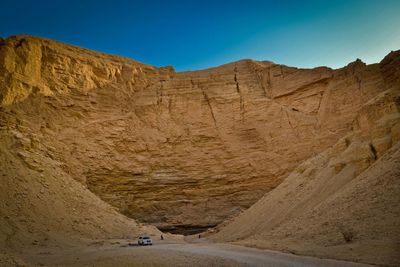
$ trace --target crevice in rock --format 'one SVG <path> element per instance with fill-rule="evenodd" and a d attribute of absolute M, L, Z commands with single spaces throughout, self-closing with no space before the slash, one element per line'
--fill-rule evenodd
<path fill-rule="evenodd" d="M 210 100 L 204 89 L 201 87 L 199 88 L 201 89 L 204 99 L 205 99 L 208 106 L 210 110 L 210 114 L 211 114 L 214 124 L 214 125 L 217 129 L 217 124 L 215 115 L 213 109 L 211 105 Z"/>
<path fill-rule="evenodd" d="M 300 138 L 297 131 L 296 130 L 294 126 L 293 126 L 291 121 L 287 110 L 285 110 L 285 113 L 289 124 L 293 132 L 298 139 L 300 139 Z"/>
<path fill-rule="evenodd" d="M 375 147 L 371 144 L 369 144 L 370 148 L 371 151 L 374 157 L 374 160 L 377 160 L 378 158 L 377 152 Z"/>
<path fill-rule="evenodd" d="M 320 110 L 321 106 L 321 105 L 325 91 L 321 92 L 320 93 L 320 98 L 318 104 L 318 106 L 315 112 L 317 113 L 315 114 L 318 114 Z M 317 115 L 317 120 L 319 120 L 318 117 Z"/>
<path fill-rule="evenodd" d="M 270 67 L 268 67 L 267 72 L 268 73 L 267 78 L 267 85 L 268 91 L 266 91 L 266 96 L 272 99 L 273 98 L 272 89 L 271 74 Z"/>
<path fill-rule="evenodd" d="M 310 88 L 317 85 L 323 85 L 327 86 L 331 79 L 331 77 L 325 77 L 306 84 L 299 87 L 286 93 L 274 97 L 274 99 L 282 98 L 292 96 L 299 93 L 307 91 Z"/>
<path fill-rule="evenodd" d="M 351 142 L 352 141 L 347 138 L 345 138 L 345 141 L 346 147 L 349 147 L 351 143 Z"/>
<path fill-rule="evenodd" d="M 18 48 L 22 46 L 25 41 L 25 39 L 23 38 L 21 39 L 16 43 L 15 48 Z"/>
<path fill-rule="evenodd" d="M 234 81 L 236 84 L 236 90 L 239 95 L 240 105 L 240 109 L 241 119 L 243 122 L 244 118 L 244 103 L 243 96 L 240 89 L 239 83 L 237 77 L 237 66 L 235 66 L 234 71 Z"/>

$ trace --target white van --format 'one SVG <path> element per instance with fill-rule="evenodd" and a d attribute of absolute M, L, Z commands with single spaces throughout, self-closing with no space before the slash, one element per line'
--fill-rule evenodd
<path fill-rule="evenodd" d="M 152 239 L 148 236 L 140 236 L 138 240 L 138 245 L 152 245 L 153 243 L 152 244 Z"/>

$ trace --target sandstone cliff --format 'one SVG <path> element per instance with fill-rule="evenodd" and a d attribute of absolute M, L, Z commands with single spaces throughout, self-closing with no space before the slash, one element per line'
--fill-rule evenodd
<path fill-rule="evenodd" d="M 0 131 L 0 160 L 1 164 L 0 173 L 1 180 L 0 187 L 0 248 L 2 252 L 4 248 L 15 252 L 26 247 L 82 242 L 99 239 L 112 238 L 133 238 L 145 232 L 158 235 L 160 233 L 155 227 L 143 225 L 118 213 L 116 209 L 105 203 L 75 180 L 62 169 L 62 163 L 46 155 L 45 147 L 35 141 L 34 137 L 30 134 L 27 135 L 17 127 L 6 130 L 3 127 Z"/>
<path fill-rule="evenodd" d="M 183 232 L 195 232 L 215 225 L 249 207 L 266 193 L 278 186 L 299 163 L 327 149 L 352 130 L 353 123 L 364 104 L 388 89 L 399 90 L 400 78 L 400 52 L 393 52 L 379 64 L 367 65 L 358 60 L 341 69 L 335 70 L 327 68 L 299 69 L 264 61 L 243 60 L 207 70 L 188 72 L 175 72 L 172 67 L 157 68 L 128 59 L 95 52 L 44 39 L 26 36 L 17 36 L 0 41 L 0 82 L 1 128 L 7 133 L 16 128 L 24 137 L 24 141 L 36 151 L 36 144 L 40 144 L 43 158 L 57 161 L 62 172 L 78 181 L 102 199 L 116 207 L 124 214 L 167 230 Z"/>
<path fill-rule="evenodd" d="M 363 106 L 353 123 L 353 130 L 338 141 L 335 145 L 301 164 L 275 189 L 267 194 L 253 206 L 232 220 L 225 222 L 209 237 L 222 242 L 233 241 L 240 244 L 287 251 L 315 256 L 351 260 L 380 265 L 400 266 L 400 180 L 400 90 L 395 87 L 378 95 Z"/>

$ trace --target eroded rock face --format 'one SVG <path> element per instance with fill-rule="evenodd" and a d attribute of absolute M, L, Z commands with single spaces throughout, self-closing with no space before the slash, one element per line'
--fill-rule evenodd
<path fill-rule="evenodd" d="M 176 230 L 201 229 L 215 225 L 249 207 L 267 192 L 276 187 L 299 163 L 331 146 L 352 129 L 353 122 L 363 104 L 389 88 L 400 89 L 399 52 L 390 53 L 380 64 L 369 65 L 356 61 L 341 69 L 335 70 L 327 68 L 299 69 L 267 62 L 244 60 L 205 70 L 189 72 L 175 72 L 172 67 L 157 68 L 124 58 L 107 55 L 43 39 L 22 36 L 6 39 L 0 47 L 0 100 L 2 104 L 2 125 L 15 125 L 35 135 L 35 140 L 45 146 L 47 155 L 64 163 L 63 170 L 85 185 L 93 192 L 128 216 L 156 225 L 162 229 Z"/>
<path fill-rule="evenodd" d="M 362 262 L 377 265 L 396 266 L 400 264 L 399 246 L 400 242 L 400 201 L 400 90 L 393 88 L 380 94 L 364 104 L 353 123 L 353 130 L 340 139 L 336 144 L 319 154 L 305 161 L 293 170 L 289 176 L 275 189 L 267 194 L 248 209 L 233 219 L 225 222 L 215 229 L 210 230 L 207 238 L 222 242 L 235 242 L 243 245 L 269 249 L 289 251 L 299 254 Z"/>

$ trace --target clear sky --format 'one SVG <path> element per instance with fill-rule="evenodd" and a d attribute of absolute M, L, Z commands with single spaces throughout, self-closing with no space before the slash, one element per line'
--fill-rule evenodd
<path fill-rule="evenodd" d="M 190 70 L 206 68 L 245 58 L 260 60 L 269 60 L 283 64 L 300 67 L 312 67 L 324 65 L 336 68 L 341 67 L 358 58 L 368 63 L 379 62 L 389 51 L 400 49 L 400 0 L 306 0 L 292 1 L 288 0 L 274 1 L 231 0 L 227 1 L 191 0 L 184 1 L 164 0 L 129 1 L 117 0 L 109 1 L 69 0 L 0 0 L 0 36 L 5 37 L 18 34 L 27 34 L 49 38 L 99 51 L 123 56 L 157 66 L 173 65 L 178 70 Z"/>

